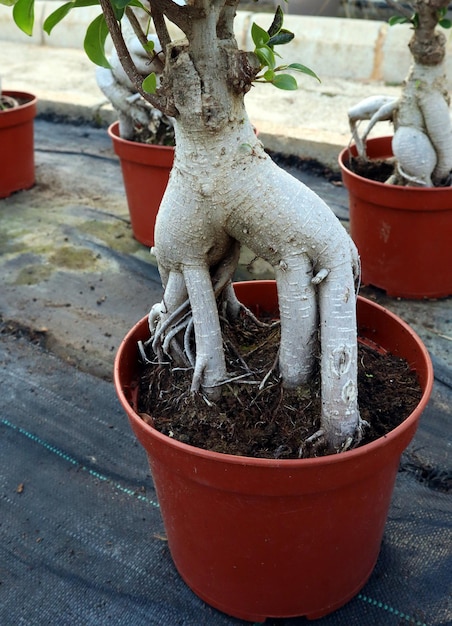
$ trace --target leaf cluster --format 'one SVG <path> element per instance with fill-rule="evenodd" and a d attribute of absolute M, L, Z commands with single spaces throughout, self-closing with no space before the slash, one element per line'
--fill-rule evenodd
<path fill-rule="evenodd" d="M 105 44 L 109 31 L 103 13 L 102 13 L 89 24 L 85 35 L 84 44 L 85 52 L 91 61 L 98 65 L 110 68 L 105 52 Z M 13 10 L 13 18 L 18 27 L 27 35 L 32 36 L 34 21 L 34 6 L 35 0 L 0 0 L 4 4 L 14 5 Z M 48 16 L 43 25 L 44 31 L 49 35 L 55 26 L 61 22 L 73 9 L 100 5 L 100 0 L 71 0 L 58 8 Z M 110 0 L 114 13 L 118 22 L 122 19 L 127 6 L 134 6 L 146 10 L 139 0 Z"/>
<path fill-rule="evenodd" d="M 267 31 L 253 22 L 251 33 L 255 47 L 254 52 L 259 60 L 262 72 L 256 77 L 256 81 L 269 83 L 281 89 L 288 90 L 294 90 L 298 88 L 297 82 L 292 75 L 284 72 L 288 70 L 298 71 L 320 80 L 316 74 L 309 68 L 299 63 L 293 63 L 286 65 L 276 65 L 276 58 L 281 56 L 274 50 L 275 46 L 287 44 L 294 38 L 294 34 L 283 27 L 284 13 L 278 5 L 271 26 Z M 104 49 L 109 30 L 103 12 L 88 25 L 84 41 L 84 49 L 89 59 L 95 64 L 107 68 L 111 68 Z M 34 6 L 35 0 L 0 0 L 4 4 L 13 5 L 13 17 L 18 27 L 28 35 L 32 35 L 34 23 Z M 43 25 L 44 30 L 49 36 L 54 27 L 58 25 L 73 9 L 101 5 L 100 0 L 71 0 L 58 8 L 48 16 Z M 137 7 L 150 13 L 139 0 L 109 0 L 116 19 L 120 22 L 126 11 L 127 7 Z M 151 73 L 142 83 L 143 90 L 150 94 L 155 93 L 157 86 L 157 79 L 155 73 Z M 149 42 L 145 48 L 150 54 L 153 50 L 153 42 Z"/>
<path fill-rule="evenodd" d="M 391 16 L 388 21 L 389 25 L 392 26 L 399 24 L 411 23 L 413 29 L 417 29 L 419 26 L 419 14 L 416 12 L 414 12 L 411 17 L 400 15 Z M 445 29 L 448 29 L 452 27 L 452 21 L 448 18 L 446 18 L 447 11 L 447 7 L 444 7 L 438 10 L 438 25 Z"/>
<path fill-rule="evenodd" d="M 252 24 L 251 35 L 255 46 L 254 53 L 258 58 L 262 72 L 255 78 L 256 82 L 264 82 L 269 83 L 280 89 L 289 90 L 296 90 L 298 87 L 296 79 L 290 74 L 284 73 L 280 73 L 288 69 L 300 72 L 315 78 L 320 81 L 317 75 L 310 68 L 298 63 L 294 63 L 286 65 L 276 65 L 276 58 L 281 56 L 274 50 L 274 46 L 286 44 L 293 40 L 294 34 L 283 27 L 284 14 L 280 6 L 278 6 L 275 13 L 272 23 L 267 31 L 255 23 Z"/>

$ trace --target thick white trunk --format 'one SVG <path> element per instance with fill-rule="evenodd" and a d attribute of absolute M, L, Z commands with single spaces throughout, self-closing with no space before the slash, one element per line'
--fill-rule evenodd
<path fill-rule="evenodd" d="M 242 116 L 233 120 L 221 134 L 176 124 L 176 157 L 168 188 L 159 211 L 155 232 L 155 252 L 163 276 L 183 275 L 190 299 L 195 324 L 196 352 L 194 389 L 200 384 L 209 391 L 215 388 L 225 372 L 215 299 L 208 272 L 230 254 L 231 245 L 237 240 L 275 267 L 281 315 L 280 369 L 285 385 L 292 387 L 305 383 L 312 371 L 318 327 L 317 303 L 320 307 L 323 395 L 322 427 L 330 444 L 337 449 L 356 433 L 359 423 L 356 387 L 356 330 L 354 280 L 358 267 L 357 253 L 345 230 L 331 211 L 311 190 L 275 165 L 264 151 L 242 109 Z"/>
<path fill-rule="evenodd" d="M 411 69 L 398 104 L 394 121 L 395 131 L 393 143 L 393 151 L 398 163 L 400 175 L 410 183 L 425 186 L 432 186 L 446 180 L 452 169 L 452 129 L 444 68 L 443 64 L 427 66 L 414 63 Z"/>
<path fill-rule="evenodd" d="M 323 404 L 321 420 L 323 433 L 330 447 L 337 450 L 357 433 L 360 424 L 356 390 L 356 333 L 354 280 L 358 272 L 358 256 L 354 245 L 339 221 L 321 199 L 304 185 L 275 165 L 265 152 L 245 112 L 243 94 L 253 72 L 252 61 L 237 50 L 233 40 L 218 40 L 214 18 L 192 26 L 190 45 L 173 43 L 167 50 L 166 85 L 170 87 L 175 107 L 176 154 L 170 180 L 156 220 L 154 249 L 166 291 L 163 303 L 156 309 L 163 312 L 155 330 L 155 344 L 165 345 L 173 355 L 173 346 L 164 340 L 171 322 L 182 328 L 185 308 L 180 306 L 188 293 L 192 313 L 196 347 L 193 386 L 214 396 L 226 374 L 215 292 L 228 284 L 236 267 L 238 243 L 246 245 L 275 268 L 281 315 L 280 369 L 285 386 L 296 387 L 306 382 L 313 369 L 319 319 L 321 323 L 322 376 Z M 190 349 L 186 340 L 183 348 Z"/>
<path fill-rule="evenodd" d="M 440 30 L 435 30 L 441 17 L 440 9 L 445 9 L 450 3 L 446 0 L 413 0 L 413 11 L 416 15 L 416 22 L 413 26 L 413 34 L 409 47 L 413 57 L 413 61 L 399 99 L 393 100 L 380 96 L 368 98 L 351 108 L 348 112 L 352 135 L 357 147 L 359 156 L 366 157 L 365 144 L 366 138 L 373 127 L 378 121 L 391 120 L 394 124 L 393 152 L 396 159 L 396 170 L 387 183 L 416 186 L 429 186 L 450 185 L 452 180 L 452 129 L 444 61 L 446 49 L 446 38 Z M 365 130 L 360 136 L 357 125 L 360 120 L 370 120 Z M 396 8 L 398 3 L 387 1 Z M 410 12 L 402 11 L 407 17 Z"/>

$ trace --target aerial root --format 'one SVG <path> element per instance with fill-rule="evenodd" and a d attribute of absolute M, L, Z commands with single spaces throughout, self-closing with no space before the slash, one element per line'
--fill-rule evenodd
<path fill-rule="evenodd" d="M 261 391 L 265 386 L 268 380 L 271 375 L 277 368 L 279 360 L 280 349 L 278 347 L 278 350 L 274 360 L 271 367 L 267 373 L 262 380 L 259 386 L 259 391 Z"/>
<path fill-rule="evenodd" d="M 194 369 L 195 365 L 196 357 L 192 349 L 191 340 L 192 334 L 194 330 L 194 324 L 193 317 L 190 317 L 184 334 L 184 352 L 186 355 L 188 360 Z"/>
<path fill-rule="evenodd" d="M 152 339 L 152 350 L 157 354 L 159 350 L 168 355 L 173 354 L 194 366 L 196 358 L 191 347 L 191 338 L 193 331 L 193 322 L 189 298 L 185 299 L 179 306 L 162 321 L 162 317 L 165 313 L 165 302 L 164 297 L 162 301 L 152 307 L 148 317 L 148 324 Z M 215 297 L 218 298 L 231 281 L 231 277 L 235 269 L 240 249 L 239 242 L 235 242 L 230 253 L 217 267 L 211 278 Z M 186 328 L 183 343 L 183 350 L 178 344 L 175 337 Z"/>
<path fill-rule="evenodd" d="M 353 435 L 348 436 L 340 447 L 340 448 L 333 450 L 338 453 L 356 448 L 361 443 L 365 428 L 370 426 L 368 422 L 360 418 L 355 431 Z M 298 454 L 298 458 L 304 458 L 304 451 L 307 446 L 313 446 L 318 449 L 326 447 L 330 448 L 331 447 L 326 439 L 326 429 L 321 428 L 303 441 L 299 448 Z"/>
<path fill-rule="evenodd" d="M 323 268 L 317 272 L 315 276 L 311 279 L 311 283 L 315 285 L 319 285 L 328 275 L 329 274 L 329 270 L 325 268 Z"/>

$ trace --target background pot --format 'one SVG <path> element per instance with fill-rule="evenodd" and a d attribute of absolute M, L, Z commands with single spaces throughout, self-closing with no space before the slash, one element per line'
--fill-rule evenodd
<path fill-rule="evenodd" d="M 138 369 L 137 340 L 148 338 L 147 318 L 143 318 L 125 337 L 117 354 L 114 373 L 116 391 L 137 437 L 147 451 L 172 556 L 179 573 L 192 590 L 208 603 L 226 613 L 245 620 L 262 621 L 268 617 L 306 616 L 316 618 L 334 611 L 357 594 L 369 577 L 377 560 L 401 453 L 412 438 L 432 388 L 433 374 L 428 354 L 417 335 L 401 320 L 377 304 L 360 298 L 358 304 L 359 327 L 361 336 L 408 360 L 416 371 L 424 394 L 417 408 L 404 422 L 385 437 L 355 450 L 322 458 L 295 460 L 254 459 L 210 452 L 181 443 L 161 434 L 143 421 L 134 410 Z M 252 281 L 234 285 L 239 299 L 249 306 L 277 314 L 277 295 L 274 281 Z"/>
<path fill-rule="evenodd" d="M 154 244 L 154 228 L 156 216 L 164 193 L 167 186 L 174 158 L 174 147 L 139 143 L 123 139 L 119 135 L 119 123 L 115 122 L 109 127 L 108 132 L 113 142 L 114 150 L 120 161 L 130 216 L 133 235 L 141 243 L 152 248 Z"/>
<path fill-rule="evenodd" d="M 37 111 L 37 98 L 33 95 L 25 92 L 13 91 L 3 91 L 2 93 L 22 102 L 20 106 L 0 112 L 0 198 L 4 198 L 17 191 L 31 188 L 35 182 L 34 145 L 34 121 Z"/>
<path fill-rule="evenodd" d="M 452 221 L 452 187 L 432 188 L 406 187 L 384 184 L 364 178 L 352 172 L 348 167 L 349 155 L 357 156 L 356 146 L 342 150 L 339 159 L 343 181 L 349 192 L 350 222 L 350 233 L 358 248 L 361 257 L 363 282 L 386 290 L 388 295 L 414 299 L 444 297 L 452 294 L 452 247 L 451 243 Z M 367 140 L 367 155 L 373 159 L 385 159 L 392 156 L 391 136 Z"/>

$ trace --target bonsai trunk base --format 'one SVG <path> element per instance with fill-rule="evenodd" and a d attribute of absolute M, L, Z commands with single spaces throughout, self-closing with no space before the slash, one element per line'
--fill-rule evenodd
<path fill-rule="evenodd" d="M 160 433 L 143 421 L 135 410 L 136 390 L 139 373 L 137 341 L 149 338 L 147 318 L 143 318 L 126 336 L 117 353 L 114 375 L 117 393 L 137 437 L 147 452 L 173 560 L 182 578 L 197 595 L 214 607 L 234 617 L 257 622 L 269 618 L 303 616 L 316 619 L 336 610 L 358 593 L 370 576 L 377 560 L 401 454 L 414 435 L 419 418 L 429 398 L 433 381 L 432 366 L 427 352 L 417 335 L 401 320 L 375 303 L 360 298 L 358 302 L 359 334 L 363 339 L 408 360 L 417 374 L 423 393 L 419 406 L 403 423 L 384 437 L 364 446 L 341 454 L 311 459 L 293 460 L 257 459 L 210 452 L 181 443 Z M 234 285 L 238 296 L 246 306 L 278 315 L 276 287 L 274 281 L 253 281 Z"/>
<path fill-rule="evenodd" d="M 452 247 L 451 243 L 452 221 L 452 187 L 426 188 L 389 185 L 362 177 L 351 171 L 348 166 L 349 156 L 357 156 L 356 146 L 342 151 L 339 158 L 343 181 L 349 192 L 350 222 L 350 233 L 358 249 L 361 258 L 363 283 L 384 289 L 389 296 L 418 299 L 447 297 L 452 294 Z M 386 159 L 392 157 L 391 136 L 367 140 L 367 152 L 370 159 Z"/>

